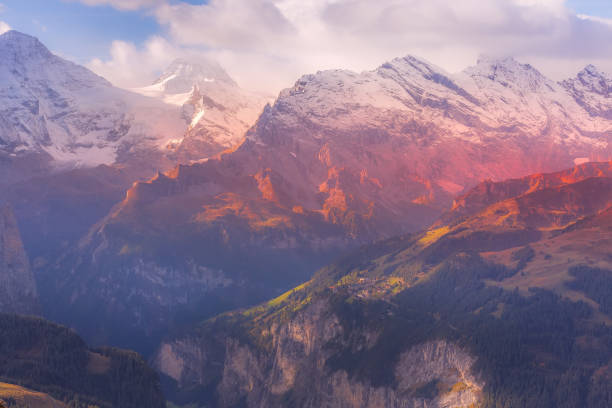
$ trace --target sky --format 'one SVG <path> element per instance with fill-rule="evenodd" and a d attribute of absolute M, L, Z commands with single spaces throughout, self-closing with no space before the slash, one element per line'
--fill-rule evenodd
<path fill-rule="evenodd" d="M 215 59 L 245 88 L 272 93 L 292 85 L 301 75 L 324 69 L 342 68 L 358 71 L 375 68 L 390 59 L 410 54 L 423 58 L 451 72 L 459 71 L 475 63 L 480 54 L 504 57 L 511 56 L 533 65 L 555 80 L 572 76 L 590 62 L 607 72 L 612 72 L 612 0 L 258 0 L 0 0 L 0 32 L 11 28 L 36 36 L 56 54 L 84 65 L 121 87 L 129 88 L 147 85 L 153 81 L 175 57 Z"/>

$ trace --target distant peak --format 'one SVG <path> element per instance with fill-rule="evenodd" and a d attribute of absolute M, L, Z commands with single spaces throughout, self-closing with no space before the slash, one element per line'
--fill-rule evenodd
<path fill-rule="evenodd" d="M 397 66 L 408 67 L 412 69 L 418 70 L 419 72 L 428 71 L 443 71 L 431 63 L 422 58 L 417 57 L 413 55 L 407 55 L 403 57 L 396 58 L 382 65 L 380 68 L 388 68 L 392 66 Z"/>
<path fill-rule="evenodd" d="M 391 70 L 399 72 L 403 77 L 412 77 L 417 76 L 440 83 L 445 86 L 453 87 L 451 77 L 445 70 L 422 58 L 411 55 L 406 55 L 406 56 L 394 59 L 385 63 L 378 68 L 377 72 L 383 72 L 386 70 Z"/>
<path fill-rule="evenodd" d="M 528 64 L 521 63 L 513 57 L 509 56 L 498 56 L 498 57 L 486 54 L 482 54 L 478 57 L 476 67 L 485 68 L 497 68 L 501 67 L 515 71 L 533 71 L 538 72 L 535 68 Z"/>
<path fill-rule="evenodd" d="M 588 64 L 583 70 L 579 72 L 578 76 L 583 76 L 587 75 L 593 77 L 602 78 L 606 78 L 607 80 L 607 75 L 603 72 L 598 69 L 595 65 L 591 64 Z"/>
<path fill-rule="evenodd" d="M 405 57 L 399 59 L 399 60 L 403 60 L 407 62 L 416 63 L 424 65 L 432 65 L 431 63 L 422 58 L 412 55 L 408 54 L 410 55 L 403 56 Z"/>
<path fill-rule="evenodd" d="M 178 58 L 173 61 L 159 78 L 154 83 L 154 85 L 163 85 L 166 90 L 171 93 L 177 93 L 188 92 L 194 87 L 201 88 L 203 84 L 214 82 L 221 82 L 234 85 L 236 83 L 216 61 L 202 59 L 194 60 L 190 60 L 183 58 Z"/>
<path fill-rule="evenodd" d="M 612 79 L 605 73 L 599 70 L 596 66 L 590 64 L 578 73 L 576 77 L 563 81 L 562 84 L 566 89 L 577 89 L 582 88 L 601 95 L 609 95 L 612 88 Z"/>
<path fill-rule="evenodd" d="M 7 44 L 9 43 L 11 44 L 23 46 L 32 46 L 46 48 L 36 37 L 14 30 L 10 30 L 0 35 L 0 42 Z"/>
<path fill-rule="evenodd" d="M 212 61 L 207 61 L 203 60 L 199 61 L 191 61 L 184 58 L 178 58 L 173 60 L 167 68 L 166 72 L 178 73 L 182 73 L 188 75 L 192 75 L 202 73 L 209 71 L 223 70 L 216 62 Z"/>
<path fill-rule="evenodd" d="M 528 89 L 535 91 L 540 89 L 547 84 L 550 86 L 551 81 L 549 80 L 535 68 L 531 65 L 526 63 L 521 63 L 514 58 L 509 56 L 497 57 L 484 54 L 479 56 L 476 65 L 466 69 L 464 72 L 474 78 L 485 78 L 491 81 L 507 86 L 513 84 L 521 88 Z"/>
<path fill-rule="evenodd" d="M 15 57 L 28 58 L 36 56 L 43 57 L 47 57 L 52 55 L 50 51 L 35 37 L 14 30 L 10 30 L 1 35 L 0 36 L 0 51 L 1 49 L 4 57 L 8 57 L 7 53 L 13 54 Z"/>
<path fill-rule="evenodd" d="M 513 57 L 509 56 L 496 56 L 489 54 L 480 54 L 477 59 L 477 65 L 487 65 L 503 63 L 514 63 L 517 61 Z"/>
<path fill-rule="evenodd" d="M 9 30 L 4 33 L 0 35 L 1 40 L 2 39 L 19 39 L 17 38 L 30 39 L 37 40 L 36 37 L 20 32 L 16 30 Z"/>

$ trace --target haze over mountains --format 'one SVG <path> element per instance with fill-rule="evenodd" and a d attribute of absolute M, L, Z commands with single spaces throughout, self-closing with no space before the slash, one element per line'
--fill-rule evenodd
<path fill-rule="evenodd" d="M 199 164 L 184 165 L 131 188 L 124 199 L 83 241 L 60 261 L 53 272 L 63 299 L 72 299 L 53 318 L 60 319 L 76 306 L 103 314 L 101 320 L 117 326 L 117 310 L 127 310 L 121 331 L 146 332 L 178 320 L 171 315 L 205 317 L 220 311 L 220 301 L 238 307 L 275 294 L 308 278 L 311 273 L 341 252 L 372 241 L 423 228 L 434 221 L 452 203 L 453 197 L 484 179 L 500 180 L 521 175 L 565 168 L 585 161 L 611 158 L 612 123 L 604 114 L 610 102 L 596 85 L 610 80 L 590 66 L 575 79 L 558 84 L 542 76 L 536 69 L 509 59 L 499 60 L 481 59 L 476 66 L 454 76 L 413 57 L 398 58 L 370 72 L 326 71 L 300 78 L 293 87 L 282 92 L 274 104 L 266 109 L 246 135 L 246 140 L 232 152 Z M 113 303 L 98 308 L 119 287 L 149 288 L 136 294 L 113 297 Z M 241 295 L 227 298 L 232 290 Z M 99 285 L 84 285 L 95 280 Z"/>
<path fill-rule="evenodd" d="M 133 348 L 153 361 L 174 401 L 227 406 L 435 406 L 559 406 L 563 400 L 595 406 L 593 400 L 606 404 L 609 352 L 603 345 L 608 340 L 609 214 L 612 203 L 612 78 L 590 65 L 572 78 L 557 83 L 517 60 L 481 57 L 474 66 L 454 75 L 413 56 L 397 58 L 362 74 L 339 69 L 302 76 L 270 105 L 267 97 L 241 89 L 216 62 L 177 60 L 148 88 L 121 90 L 88 70 L 53 55 L 35 38 L 13 31 L 0 36 L 0 178 L 2 209 L 0 213 L 0 282 L 8 282 L 0 300 L 1 312 L 35 313 L 75 329 L 90 344 Z M 96 376 L 96 352 L 116 362 L 112 369 L 138 360 L 135 376 L 148 379 L 132 395 L 159 394 L 157 380 L 137 357 L 88 349 L 81 340 L 68 336 L 85 355 L 74 370 Z M 566 397 L 555 391 L 563 381 L 580 392 Z M 57 329 L 44 323 L 34 324 L 45 336 Z M 52 367 L 39 383 L 53 387 Z M 112 405 L 96 388 L 88 396 Z M 33 322 L 18 320 L 7 323 L 31 328 Z"/>
<path fill-rule="evenodd" d="M 168 147 L 176 150 L 177 160 L 182 163 L 207 158 L 238 145 L 248 129 L 255 121 L 269 98 L 241 89 L 218 64 L 212 61 L 203 61 L 196 63 L 183 59 L 176 59 L 168 68 L 151 86 L 133 90 L 138 93 L 160 99 L 169 104 L 180 106 L 182 117 L 190 124 L 183 137 L 172 141 Z"/>
<path fill-rule="evenodd" d="M 0 36 L 0 45 L 2 77 L 2 151 L 9 160 L 16 161 L 18 156 L 34 156 L 40 161 L 25 177 L 47 164 L 57 167 L 91 167 L 101 164 L 117 164 L 136 170 L 140 176 L 144 171 L 136 168 L 136 164 L 143 166 L 148 162 L 148 175 L 171 167 L 177 162 L 172 156 L 177 140 L 181 140 L 187 130 L 208 127 L 208 142 L 213 144 L 212 155 L 237 144 L 248 125 L 244 121 L 253 121 L 266 102 L 241 90 L 219 66 L 193 64 L 187 61 L 175 61 L 158 81 L 150 87 L 136 90 L 147 97 L 114 87 L 109 82 L 86 69 L 52 54 L 37 39 L 15 31 L 10 31 Z M 5 184 L 17 180 L 13 179 L 2 180 Z M 204 123 L 214 122 L 216 128 Z M 13 175 L 4 171 L 3 177 Z M 203 96 L 209 105 L 204 107 Z M 207 157 L 204 153 L 197 158 Z"/>
<path fill-rule="evenodd" d="M 218 65 L 208 74 L 209 67 L 183 61 L 174 63 L 169 69 L 176 71 L 165 85 L 168 96 L 187 89 L 183 100 L 167 103 L 162 95 L 144 96 L 114 87 L 105 80 L 86 69 L 53 55 L 36 38 L 14 31 L 0 35 L 1 70 L 0 89 L 3 96 L 0 105 L 0 145 L 1 165 L 0 182 L 4 190 L 2 199 L 10 202 L 20 222 L 25 245 L 33 259 L 46 262 L 77 241 L 119 201 L 134 181 L 146 179 L 179 163 L 207 157 L 238 144 L 246 128 L 244 115 L 254 120 L 257 111 L 263 109 L 265 102 L 262 98 L 242 91 Z M 190 154 L 183 146 L 194 143 Z M 212 108 L 202 105 L 204 96 Z M 199 88 L 205 95 L 197 95 Z"/>

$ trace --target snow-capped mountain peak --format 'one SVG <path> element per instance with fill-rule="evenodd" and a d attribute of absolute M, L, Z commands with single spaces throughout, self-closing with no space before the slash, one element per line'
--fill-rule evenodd
<path fill-rule="evenodd" d="M 63 59 L 53 54 L 36 38 L 20 32 L 12 30 L 0 35 L 0 86 L 4 88 L 13 80 L 17 80 L 17 84 L 12 82 L 11 86 L 20 86 L 21 82 L 47 81 L 71 90 L 82 88 L 103 87 L 111 87 L 110 83 L 103 78 L 83 67 Z"/>
<path fill-rule="evenodd" d="M 600 116 L 608 119 L 612 119 L 612 99 L 610 94 L 612 90 L 612 78 L 602 72 L 593 65 L 589 65 L 579 72 L 575 78 L 571 78 L 561 82 L 561 86 L 574 98 L 577 103 L 581 106 L 592 116 Z"/>
<path fill-rule="evenodd" d="M 177 59 L 172 62 L 164 72 L 152 85 L 133 90 L 141 94 L 159 99 L 170 105 L 180 106 L 183 118 L 188 128 L 184 138 L 173 142 L 172 148 L 176 149 L 181 161 L 200 160 L 237 145 L 242 139 L 246 131 L 256 120 L 267 100 L 263 97 L 242 89 L 237 84 L 218 63 L 210 60 L 196 60 Z"/>
<path fill-rule="evenodd" d="M 199 85 L 201 88 L 203 84 L 219 82 L 234 86 L 236 85 L 233 80 L 218 63 L 209 60 L 191 61 L 184 59 L 175 59 L 159 78 L 152 84 L 151 88 L 155 87 L 168 94 L 183 94 L 191 91 L 194 85 Z"/>
<path fill-rule="evenodd" d="M 605 73 L 601 72 L 598 68 L 590 64 L 577 74 L 577 78 L 583 86 L 600 95 L 608 95 L 612 89 L 612 78 L 608 77 Z"/>
<path fill-rule="evenodd" d="M 465 70 L 464 73 L 473 78 L 478 83 L 482 83 L 488 81 L 496 82 L 506 87 L 536 92 L 543 89 L 550 89 L 553 83 L 530 64 L 523 64 L 511 57 L 507 57 L 497 58 L 486 55 L 481 55 L 478 59 L 476 65 Z"/>
<path fill-rule="evenodd" d="M 226 93 L 230 90 L 238 89 L 237 85 L 234 81 L 218 63 L 210 60 L 204 60 L 192 61 L 184 59 L 175 59 L 167 68 L 158 79 L 154 81 L 151 85 L 141 88 L 134 89 L 134 91 L 143 95 L 160 99 L 169 104 L 179 106 L 192 103 L 195 94 L 215 94 Z"/>
<path fill-rule="evenodd" d="M 154 148 L 158 144 L 164 144 L 159 139 L 167 138 L 184 129 L 177 108 L 170 109 L 158 101 L 143 97 L 112 86 L 109 82 L 86 68 L 54 55 L 37 38 L 14 31 L 10 31 L 0 36 L 0 153 L 14 156 L 24 153 L 42 155 L 44 161 L 85 166 L 116 163 L 120 152 L 126 155 L 132 147 L 143 148 L 147 145 Z"/>
<path fill-rule="evenodd" d="M 448 76 L 449 74 L 439 67 L 421 58 L 411 55 L 407 55 L 400 58 L 396 58 L 382 65 L 379 69 L 397 69 L 405 73 L 409 73 L 409 72 L 422 74 L 426 77 L 430 77 L 434 73 L 442 74 Z"/>
<path fill-rule="evenodd" d="M 4 57 L 14 61 L 34 61 L 36 60 L 52 58 L 53 55 L 37 38 L 11 29 L 0 36 L 0 51 Z"/>

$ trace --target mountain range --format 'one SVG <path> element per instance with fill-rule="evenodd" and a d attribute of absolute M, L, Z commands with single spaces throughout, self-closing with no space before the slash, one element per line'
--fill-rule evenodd
<path fill-rule="evenodd" d="M 15 31 L 10 31 L 0 36 L 1 72 L 0 97 L 2 136 L 0 144 L 2 154 L 11 165 L 35 156 L 39 164 L 23 174 L 18 174 L 23 178 L 44 171 L 46 165 L 59 169 L 77 167 L 94 167 L 101 164 L 134 167 L 138 174 L 154 174 L 156 170 L 170 168 L 177 162 L 172 153 L 178 140 L 182 140 L 186 133 L 207 133 L 212 155 L 237 144 L 247 127 L 246 121 L 254 120 L 265 103 L 263 98 L 243 92 L 220 66 L 205 66 L 182 60 L 174 61 L 159 80 L 149 87 L 132 92 L 114 87 L 107 81 L 85 68 L 56 56 L 35 38 Z M 11 167 L 6 165 L 2 184 L 16 182 L 17 173 L 10 172 Z M 208 156 L 206 152 L 198 152 L 198 159 Z"/>
<path fill-rule="evenodd" d="M 11 171 L 10 165 L 14 162 L 33 160 L 38 162 L 30 171 L 18 174 L 22 179 L 45 172 L 54 167 L 77 166 L 90 166 L 127 162 L 142 151 L 153 150 L 167 143 L 167 138 L 181 131 L 182 125 L 179 115 L 154 99 L 141 97 L 137 95 L 114 87 L 108 82 L 85 68 L 62 59 L 53 54 L 35 38 L 14 31 L 10 31 L 0 36 L 1 71 L 0 96 L 2 136 L 1 143 L 4 167 L 2 183 L 7 184 L 16 181 L 17 173 Z"/>
<path fill-rule="evenodd" d="M 447 407 L 478 406 L 571 407 L 612 405 L 610 340 L 612 269 L 610 256 L 612 196 L 612 78 L 590 65 L 568 80 L 553 81 L 531 66 L 509 58 L 480 57 L 475 66 L 453 74 L 413 56 L 393 59 L 370 71 L 327 70 L 301 77 L 268 105 L 269 97 L 242 89 L 215 61 L 176 59 L 150 87 L 122 90 L 85 68 L 54 55 L 35 38 L 11 30 L 0 37 L 0 283 L 0 322 L 11 335 L 0 338 L 0 381 L 24 386 L 66 402 L 78 395 L 98 406 L 162 406 L 164 402 L 157 375 L 138 354 L 102 346 L 130 348 L 144 355 L 161 374 L 164 391 L 173 403 L 226 407 Z M 17 315 L 40 314 L 79 333 L 38 318 Z"/>
<path fill-rule="evenodd" d="M 35 266 L 48 263 L 80 239 L 121 200 L 135 181 L 148 179 L 159 171 L 168 170 L 177 164 L 214 155 L 239 143 L 247 126 L 244 121 L 253 120 L 265 104 L 264 98 L 244 91 L 217 65 L 203 62 L 175 61 L 158 81 L 149 88 L 134 90 L 119 89 L 87 69 L 56 56 L 35 38 L 15 31 L 0 35 L 0 182 L 3 190 L 2 200 L 10 203 L 19 222 L 25 247 Z M 186 150 L 185 146 L 190 144 L 195 146 Z"/>
<path fill-rule="evenodd" d="M 510 59 L 494 60 L 482 57 L 476 66 L 454 75 L 414 57 L 404 57 L 360 74 L 342 70 L 326 71 L 300 78 L 293 87 L 282 91 L 274 104 L 266 108 L 238 148 L 191 165 L 180 165 L 145 182 L 136 183 L 117 206 L 54 266 L 49 288 L 71 302 L 54 306 L 53 319 L 66 319 L 72 309 L 89 310 L 115 329 L 109 331 L 150 337 L 157 327 L 162 332 L 181 318 L 193 320 L 270 297 L 310 277 L 313 271 L 331 261 L 337 254 L 366 243 L 427 227 L 452 204 L 453 198 L 485 179 L 497 180 L 566 168 L 578 163 L 611 158 L 612 123 L 605 112 L 611 102 L 601 88 L 611 80 L 590 66 L 573 79 L 556 84 L 532 67 Z M 100 327 L 80 329 L 100 339 Z M 63 322 L 74 324 L 81 318 L 74 316 Z M 124 318 L 120 324 L 116 318 L 118 310 Z"/>

